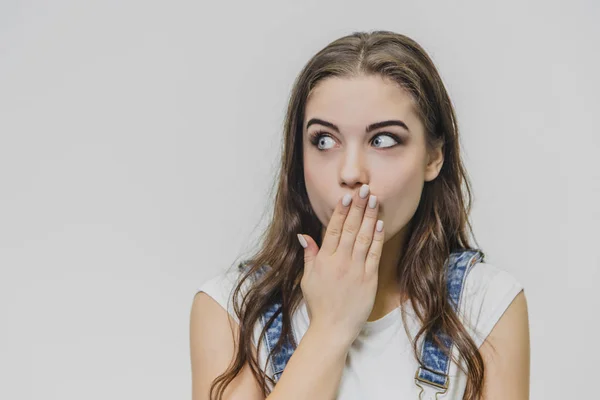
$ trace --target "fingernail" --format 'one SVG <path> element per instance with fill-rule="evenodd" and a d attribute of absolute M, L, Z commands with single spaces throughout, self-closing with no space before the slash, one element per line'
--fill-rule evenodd
<path fill-rule="evenodd" d="M 366 198 L 369 192 L 369 186 L 366 184 L 364 184 L 360 189 L 359 194 L 360 198 Z"/>
<path fill-rule="evenodd" d="M 350 203 L 352 199 L 352 196 L 349 194 L 345 194 L 342 200 L 343 207 L 344 206 L 348 206 Z"/>
<path fill-rule="evenodd" d="M 381 232 L 383 229 L 383 222 L 382 220 L 378 220 L 376 224 L 376 228 L 378 232 Z"/>
<path fill-rule="evenodd" d="M 303 236 L 301 234 L 297 234 L 298 239 L 303 248 L 305 248 L 307 247 L 307 243 Z"/>
<path fill-rule="evenodd" d="M 376 206 L 377 201 L 377 197 L 373 195 L 372 194 L 369 198 L 369 200 L 368 204 L 371 209 L 375 208 Z"/>

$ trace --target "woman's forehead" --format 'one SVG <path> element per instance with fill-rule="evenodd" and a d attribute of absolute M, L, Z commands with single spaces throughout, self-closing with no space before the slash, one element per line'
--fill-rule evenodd
<path fill-rule="evenodd" d="M 364 130 L 364 127 L 375 122 L 394 119 L 402 120 L 410 127 L 419 125 L 418 117 L 415 111 L 414 101 L 408 92 L 389 80 L 385 80 L 379 76 L 362 76 L 349 78 L 328 78 L 319 83 L 310 94 L 306 106 L 303 129 L 306 129 L 306 123 L 313 118 L 324 119 L 337 125 L 342 130 L 352 130 L 357 129 Z"/>

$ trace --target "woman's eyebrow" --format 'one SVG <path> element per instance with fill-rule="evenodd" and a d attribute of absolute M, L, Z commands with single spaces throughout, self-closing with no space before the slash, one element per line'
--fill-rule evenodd
<path fill-rule="evenodd" d="M 380 128 L 390 126 L 399 126 L 410 132 L 409 128 L 403 121 L 399 120 L 387 120 L 368 125 L 365 129 L 367 133 Z M 314 124 L 319 124 L 328 127 L 332 129 L 338 133 L 340 132 L 339 128 L 334 124 L 330 122 L 317 118 L 313 118 L 308 121 L 306 128 L 307 129 Z"/>

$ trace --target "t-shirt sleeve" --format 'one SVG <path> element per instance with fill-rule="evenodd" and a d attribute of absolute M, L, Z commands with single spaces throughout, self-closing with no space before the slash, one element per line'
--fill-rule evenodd
<path fill-rule="evenodd" d="M 523 290 L 523 286 L 509 272 L 488 263 L 476 263 L 467 276 L 464 285 L 464 289 L 459 308 L 459 316 L 478 348 L 480 347 L 491 332 L 498 321 L 517 295 Z"/>
<path fill-rule="evenodd" d="M 239 325 L 239 320 L 233 308 L 233 294 L 235 288 L 238 284 L 243 274 L 238 271 L 234 270 L 233 271 L 221 272 L 205 281 L 198 289 L 197 292 L 203 292 L 207 294 L 223 307 Z M 273 372 L 267 364 L 267 350 L 264 341 L 258 352 L 258 363 L 263 371 L 267 371 L 272 378 Z M 254 325 L 252 340 L 253 344 L 258 348 L 257 342 L 261 332 L 262 326 L 259 320 Z M 251 284 L 251 279 L 247 279 L 242 286 L 239 296 L 237 300 L 239 305 L 242 297 L 248 290 Z"/>
<path fill-rule="evenodd" d="M 233 291 L 239 282 L 240 274 L 235 271 L 222 271 L 206 280 L 198 289 L 197 292 L 204 292 L 212 298 L 226 310 L 232 317 L 239 325 L 239 320 L 234 311 L 233 304 Z"/>

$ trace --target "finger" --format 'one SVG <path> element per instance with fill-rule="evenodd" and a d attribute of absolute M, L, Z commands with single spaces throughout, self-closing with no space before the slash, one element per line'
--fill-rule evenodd
<path fill-rule="evenodd" d="M 343 250 L 351 254 L 359 230 L 361 225 L 367 203 L 367 198 L 369 194 L 369 186 L 365 184 L 355 193 L 350 210 L 343 226 L 339 244 L 336 251 Z"/>
<path fill-rule="evenodd" d="M 317 254 L 319 250 L 318 246 L 311 236 L 308 235 L 298 234 L 298 239 L 300 243 L 304 249 L 304 259 L 305 273 L 309 269 L 311 269 Z"/>
<path fill-rule="evenodd" d="M 377 220 L 376 226 L 373 238 L 368 252 L 366 257 L 365 264 L 365 275 L 370 276 L 377 275 L 379 267 L 379 263 L 381 256 L 384 240 L 384 229 L 382 220 Z"/>
<path fill-rule="evenodd" d="M 329 223 L 321 245 L 321 251 L 323 251 L 327 254 L 333 254 L 338 246 L 342 231 L 342 227 L 350 209 L 350 205 L 352 201 L 352 196 L 348 194 L 338 201 L 338 202 Z"/>
<path fill-rule="evenodd" d="M 376 196 L 370 194 L 369 198 L 360 229 L 356 238 L 352 252 L 352 259 L 364 262 L 373 238 L 379 207 Z"/>

